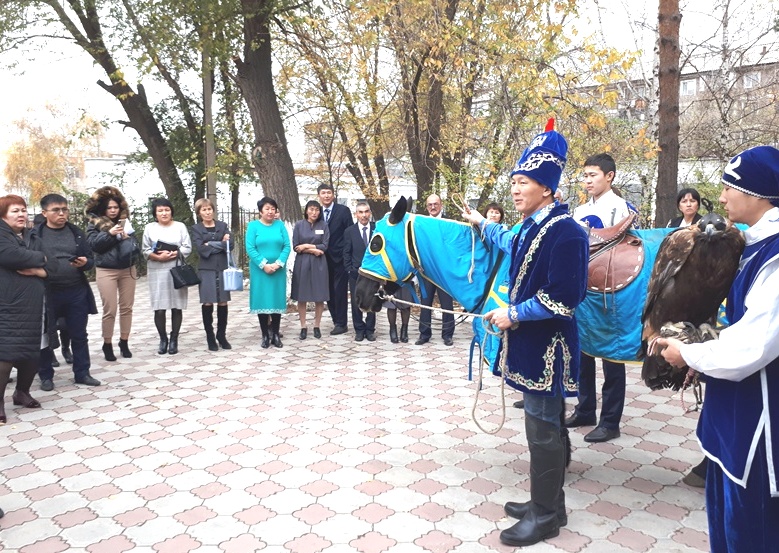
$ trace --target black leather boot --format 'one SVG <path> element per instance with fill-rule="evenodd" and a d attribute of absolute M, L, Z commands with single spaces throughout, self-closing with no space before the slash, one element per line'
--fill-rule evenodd
<path fill-rule="evenodd" d="M 281 348 L 284 346 L 283 345 L 280 339 L 278 332 L 273 332 L 271 336 L 271 343 L 277 348 Z"/>
<path fill-rule="evenodd" d="M 400 334 L 400 342 L 407 343 L 408 341 L 408 325 L 401 325 Z"/>
<path fill-rule="evenodd" d="M 216 341 L 213 328 L 213 305 L 202 305 L 201 307 L 203 324 L 207 340 L 207 346 L 209 351 L 218 351 L 219 348 Z"/>
<path fill-rule="evenodd" d="M 166 354 L 168 350 L 168 341 L 167 337 L 164 337 L 160 339 L 160 341 L 158 350 L 158 354 Z"/>
<path fill-rule="evenodd" d="M 390 334 L 390 339 L 391 343 L 398 343 L 399 341 L 397 329 L 397 326 L 393 324 L 394 325 L 390 325 L 389 336 Z"/>
<path fill-rule="evenodd" d="M 217 306 L 217 328 L 216 339 L 222 349 L 232 349 L 230 344 L 226 338 L 226 330 L 228 319 L 228 305 Z"/>
<path fill-rule="evenodd" d="M 168 350 L 168 354 L 173 355 L 178 353 L 178 347 L 177 342 L 178 338 L 178 334 L 175 334 L 171 333 L 169 343 Z"/>
<path fill-rule="evenodd" d="M 103 343 L 102 349 L 106 361 L 117 361 L 117 358 L 113 352 L 113 348 L 111 343 Z"/>
<path fill-rule="evenodd" d="M 267 330 L 263 330 L 262 335 L 262 339 L 261 346 L 264 350 L 265 349 L 269 348 L 270 344 L 270 336 L 268 331 Z"/>
<path fill-rule="evenodd" d="M 557 426 L 525 414 L 525 420 L 531 460 L 530 465 L 531 500 L 524 509 L 525 513 L 521 520 L 500 534 L 500 541 L 504 544 L 516 547 L 528 546 L 559 535 L 560 522 L 560 511 L 565 512 L 562 488 L 565 472 L 565 446 Z"/>
<path fill-rule="evenodd" d="M 216 340 L 213 329 L 210 328 L 205 329 L 207 342 L 207 346 L 209 351 L 218 351 L 219 347 Z"/>
<path fill-rule="evenodd" d="M 119 348 L 123 358 L 132 358 L 132 354 L 129 348 L 128 341 L 129 340 L 126 340 L 120 339 L 118 343 Z"/>

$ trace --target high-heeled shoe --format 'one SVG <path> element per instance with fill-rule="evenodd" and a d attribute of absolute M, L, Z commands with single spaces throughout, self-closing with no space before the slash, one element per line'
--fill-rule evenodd
<path fill-rule="evenodd" d="M 106 361 L 117 361 L 117 358 L 113 352 L 113 348 L 111 343 L 103 343 L 102 349 Z"/>
<path fill-rule="evenodd" d="M 408 325 L 401 325 L 400 333 L 400 337 L 399 338 L 401 342 L 406 343 L 408 342 Z"/>
<path fill-rule="evenodd" d="M 307 328 L 303 328 L 300 330 L 299 339 L 301 340 L 305 340 L 307 337 Z"/>
<path fill-rule="evenodd" d="M 161 354 L 166 354 L 168 350 L 168 339 L 166 338 L 161 338 L 160 341 L 158 349 L 158 354 L 163 355 Z"/>
<path fill-rule="evenodd" d="M 320 339 L 321 337 L 321 331 L 319 327 L 314 327 L 313 330 L 313 334 L 316 339 Z"/>
<path fill-rule="evenodd" d="M 28 408 L 39 408 L 42 406 L 38 401 L 31 397 L 29 393 L 18 390 L 16 390 L 13 395 L 13 404 L 17 406 L 22 406 Z"/>
<path fill-rule="evenodd" d="M 132 358 L 132 354 L 129 348 L 128 341 L 129 340 L 126 340 L 120 339 L 118 343 L 119 348 L 121 353 L 124 358 Z"/>

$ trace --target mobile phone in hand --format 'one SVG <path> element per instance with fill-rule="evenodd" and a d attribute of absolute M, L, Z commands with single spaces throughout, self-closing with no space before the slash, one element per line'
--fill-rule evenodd
<path fill-rule="evenodd" d="M 77 261 L 79 256 L 75 255 L 68 258 L 69 263 L 70 262 L 73 263 Z"/>

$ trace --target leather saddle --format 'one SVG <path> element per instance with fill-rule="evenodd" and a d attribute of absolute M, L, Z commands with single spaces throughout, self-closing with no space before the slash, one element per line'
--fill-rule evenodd
<path fill-rule="evenodd" d="M 641 271 L 645 259 L 643 242 L 640 238 L 629 233 L 637 215 L 632 213 L 612 227 L 597 229 L 589 228 L 589 257 L 587 289 L 591 291 L 604 292 L 616 292 L 631 283 Z"/>

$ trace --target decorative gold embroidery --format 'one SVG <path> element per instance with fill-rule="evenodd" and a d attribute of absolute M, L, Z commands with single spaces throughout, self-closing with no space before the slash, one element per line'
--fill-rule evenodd
<path fill-rule="evenodd" d="M 533 256 L 540 246 L 543 238 L 548 230 L 557 222 L 570 217 L 567 213 L 553 218 L 543 225 L 536 236 L 532 241 L 524 258 L 511 292 L 511 304 L 516 303 L 516 298 L 520 285 L 526 274 L 529 266 L 532 261 Z"/>
<path fill-rule="evenodd" d="M 549 343 L 543 356 L 544 362 L 544 368 L 540 380 L 533 380 L 526 378 L 521 374 L 509 372 L 507 374 L 507 378 L 529 390 L 547 391 L 551 390 L 554 377 L 554 369 L 558 345 L 561 350 L 562 358 L 562 384 L 566 391 L 570 392 L 574 392 L 578 389 L 577 382 L 571 378 L 571 363 L 572 357 L 568 346 L 562 334 L 558 332 L 552 338 L 551 342 Z"/>
<path fill-rule="evenodd" d="M 508 310 L 509 319 L 513 322 L 518 322 L 518 313 L 517 308 L 515 305 L 511 305 Z"/>
<path fill-rule="evenodd" d="M 507 378 L 529 390 L 547 390 L 551 388 L 554 374 L 553 369 L 556 345 L 560 343 L 563 353 L 563 385 L 567 391 L 575 392 L 578 388 L 577 382 L 571 378 L 570 369 L 571 356 L 570 351 L 561 333 L 557 332 L 552 338 L 552 342 L 547 347 L 546 353 L 543 357 L 545 366 L 542 376 L 538 381 L 529 380 L 519 373 L 512 373 L 507 366 L 508 356 L 508 337 L 504 337 L 500 354 L 500 361 L 499 366 L 503 367 Z M 571 217 L 567 214 L 562 214 L 551 219 L 543 225 L 536 236 L 532 241 L 524 258 L 516 279 L 512 287 L 510 297 L 511 303 L 515 304 L 521 283 L 525 276 L 534 254 L 540 247 L 542 239 L 551 227 L 559 221 Z"/>
<path fill-rule="evenodd" d="M 574 313 L 574 309 L 568 307 L 562 303 L 554 300 L 547 294 L 540 289 L 536 296 L 540 303 L 555 314 L 571 318 Z"/>

